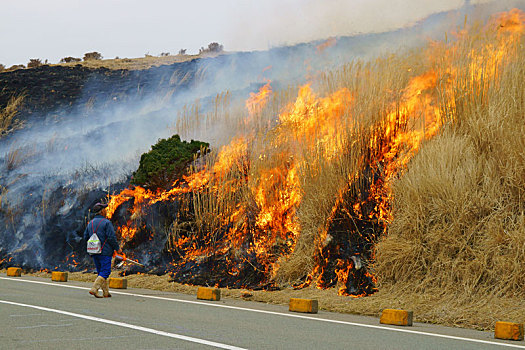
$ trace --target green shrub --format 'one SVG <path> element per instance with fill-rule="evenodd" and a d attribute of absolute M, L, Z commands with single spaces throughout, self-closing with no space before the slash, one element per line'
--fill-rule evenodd
<path fill-rule="evenodd" d="M 168 139 L 160 139 L 152 148 L 149 152 L 142 154 L 140 161 L 139 168 L 133 174 L 132 184 L 148 187 L 162 188 L 171 185 L 173 181 L 180 178 L 186 168 L 194 159 L 199 153 L 201 149 L 206 149 L 210 146 L 208 143 L 192 140 L 191 142 L 181 141 L 179 135 L 175 135 Z"/>

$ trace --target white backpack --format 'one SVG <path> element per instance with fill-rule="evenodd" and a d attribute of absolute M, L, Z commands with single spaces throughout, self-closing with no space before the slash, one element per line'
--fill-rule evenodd
<path fill-rule="evenodd" d="M 87 242 L 87 252 L 91 255 L 100 254 L 102 251 L 103 246 L 96 232 L 98 229 L 98 227 L 103 220 L 100 220 L 99 224 L 98 224 L 96 229 L 93 226 L 93 220 L 91 223 L 93 231 L 93 233 Z"/>

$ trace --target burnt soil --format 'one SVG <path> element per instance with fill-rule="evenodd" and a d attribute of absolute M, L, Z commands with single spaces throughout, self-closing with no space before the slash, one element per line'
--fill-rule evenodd
<path fill-rule="evenodd" d="M 85 67 L 80 64 L 72 67 L 43 65 L 35 68 L 10 71 L 0 73 L 0 109 L 4 108 L 12 97 L 21 95 L 25 96 L 24 102 L 19 111 L 19 117 L 22 121 L 34 123 L 47 119 L 53 119 L 79 111 L 103 106 L 107 107 L 148 95 L 156 91 L 169 89 L 180 91 L 190 88 L 195 81 L 193 78 L 198 69 L 196 60 L 155 67 L 146 70 L 132 70 L 99 68 L 95 69 Z"/>

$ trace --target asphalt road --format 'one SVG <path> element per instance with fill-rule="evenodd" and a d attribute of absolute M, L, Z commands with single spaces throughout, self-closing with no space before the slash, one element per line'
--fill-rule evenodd
<path fill-rule="evenodd" d="M 218 302 L 198 301 L 195 296 L 138 289 L 112 291 L 113 298 L 97 299 L 88 294 L 89 285 L 81 282 L 54 283 L 47 279 L 29 277 L 11 278 L 0 276 L 0 349 L 205 349 L 214 348 L 237 349 L 472 349 L 525 348 L 525 342 L 506 342 L 493 339 L 493 333 L 415 323 L 413 327 L 394 327 L 380 325 L 378 318 L 332 313 L 321 311 L 315 315 L 292 313 L 284 306 L 274 305 L 238 300 L 222 300 Z"/>

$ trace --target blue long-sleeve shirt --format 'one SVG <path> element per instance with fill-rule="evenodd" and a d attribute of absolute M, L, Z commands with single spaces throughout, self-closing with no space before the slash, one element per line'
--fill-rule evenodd
<path fill-rule="evenodd" d="M 118 251 L 120 248 L 116 238 L 115 232 L 112 223 L 107 219 L 100 215 L 96 215 L 88 224 L 85 230 L 84 234 L 84 238 L 86 242 L 87 242 L 94 232 L 96 233 L 102 245 L 102 251 L 100 255 L 111 256 L 113 255 L 113 251 Z"/>

